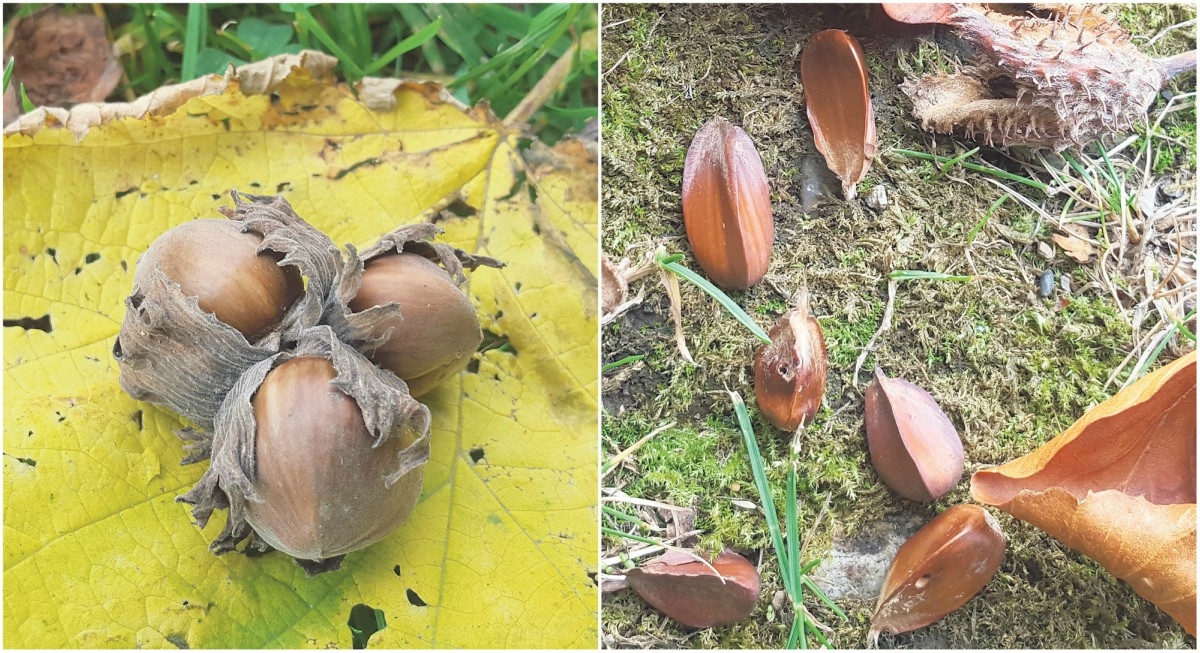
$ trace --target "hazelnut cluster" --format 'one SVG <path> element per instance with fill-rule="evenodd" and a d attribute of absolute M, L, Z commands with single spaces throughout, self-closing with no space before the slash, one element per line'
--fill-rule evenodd
<path fill-rule="evenodd" d="M 185 223 L 159 236 L 139 260 L 127 311 L 112 353 L 120 365 L 120 386 L 135 399 L 164 405 L 197 425 L 177 433 L 187 441 L 185 464 L 212 460 L 197 486 L 177 500 L 190 504 L 198 526 L 205 527 L 214 509 L 228 509 L 228 522 L 211 547 L 219 555 L 249 537 L 249 547 L 263 552 L 273 547 L 293 557 L 310 575 L 338 569 L 344 555 L 381 540 L 407 519 L 420 496 L 424 466 L 429 457 L 430 411 L 416 398 L 464 369 L 483 338 L 474 308 L 461 289 L 465 269 L 503 264 L 432 240 L 442 229 L 428 222 L 400 227 L 360 253 L 350 244 L 343 253 L 328 237 L 298 216 L 284 198 L 233 193 L 234 206 L 220 209 L 227 219 L 203 219 Z"/>

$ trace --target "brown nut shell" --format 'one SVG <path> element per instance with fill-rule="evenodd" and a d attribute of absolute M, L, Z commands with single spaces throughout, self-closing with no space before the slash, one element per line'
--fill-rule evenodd
<path fill-rule="evenodd" d="M 214 509 L 229 509 L 228 523 L 211 546 L 218 553 L 229 551 L 251 534 L 292 556 L 311 574 L 336 569 L 342 555 L 384 538 L 404 520 L 419 497 L 423 465 L 429 460 L 430 411 L 410 396 L 404 383 L 392 374 L 377 368 L 351 347 L 338 340 L 329 326 L 321 325 L 302 332 L 293 351 L 284 351 L 254 365 L 239 378 L 217 415 L 211 450 L 212 464 L 192 490 L 178 500 L 191 504 L 197 525 L 204 528 Z"/>
<path fill-rule="evenodd" d="M 711 569 L 691 555 L 678 551 L 671 551 L 626 573 L 626 579 L 629 586 L 650 605 L 675 621 L 694 628 L 704 628 L 735 623 L 748 617 L 756 605 L 760 591 L 760 578 L 754 565 L 733 551 L 725 550 L 711 564 Z M 714 568 L 721 576 L 713 573 Z"/>
<path fill-rule="evenodd" d="M 383 336 L 389 328 L 392 332 L 370 357 L 373 362 L 389 370 L 408 383 L 411 394 L 415 397 L 421 396 L 446 379 L 463 370 L 482 341 L 482 336 L 475 308 L 442 267 L 418 254 L 400 253 L 380 256 L 366 262 L 361 287 L 349 304 L 351 310 L 357 312 L 391 303 L 398 304 L 400 314 L 379 321 L 372 335 Z"/>
<path fill-rule="evenodd" d="M 805 46 L 798 67 L 804 90 L 807 116 L 812 129 L 816 148 L 824 157 L 829 169 L 840 178 L 846 199 L 852 199 L 856 194 L 856 184 L 866 176 L 877 148 L 874 115 L 868 85 L 868 70 L 863 51 L 857 40 L 842 30 L 828 29 L 814 34 Z"/>
<path fill-rule="evenodd" d="M 924 526 L 900 547 L 888 571 L 872 618 L 869 639 L 873 646 L 882 632 L 903 633 L 923 627 L 957 610 L 986 585 L 998 570 L 1004 559 L 1006 542 L 997 522 L 986 510 L 973 503 L 951 507 Z"/>
<path fill-rule="evenodd" d="M 135 399 L 162 404 L 198 425 L 201 429 L 180 434 L 194 442 L 184 463 L 207 459 L 215 417 L 230 389 L 251 366 L 278 353 L 284 341 L 294 340 L 303 330 L 318 324 L 342 256 L 330 240 L 295 214 L 284 198 L 232 193 L 234 206 L 220 209 L 230 220 L 200 220 L 187 223 L 160 236 L 144 254 L 135 272 L 133 287 L 113 353 L 120 366 L 120 386 Z"/>
<path fill-rule="evenodd" d="M 403 429 L 376 449 L 356 400 L 331 385 L 336 374 L 332 362 L 322 357 L 303 357 L 291 359 L 269 372 L 252 401 L 257 428 L 255 440 L 256 476 L 254 487 L 260 500 L 247 503 L 246 519 L 264 541 L 293 557 L 308 560 L 322 560 L 357 550 L 384 538 L 407 519 L 420 495 L 424 468 L 419 467 L 390 484 L 388 480 L 401 453 L 415 441 L 411 430 Z"/>
<path fill-rule="evenodd" d="M 150 275 L 160 272 L 179 285 L 184 297 L 197 297 L 199 308 L 238 330 L 251 342 L 257 341 L 279 325 L 285 313 L 304 291 L 300 273 L 295 266 L 278 264 L 283 255 L 266 251 L 258 252 L 263 239 L 261 234 L 243 230 L 237 222 L 221 219 L 202 219 L 181 224 L 165 232 L 155 240 L 139 260 L 134 279 L 134 289 L 148 285 Z"/>
<path fill-rule="evenodd" d="M 685 228 L 689 242 L 699 265 L 716 285 L 728 289 L 745 289 L 757 283 L 766 273 L 774 237 L 774 224 L 766 176 L 758 153 L 748 135 L 724 118 L 714 118 L 698 130 L 687 152 L 682 179 L 682 199 Z"/>
<path fill-rule="evenodd" d="M 822 404 L 826 383 L 828 365 L 826 348 L 821 328 L 816 319 L 810 315 L 808 293 L 806 288 L 800 295 L 795 307 L 789 310 L 769 332 L 770 343 L 759 348 L 754 357 L 754 383 L 756 399 L 760 410 L 769 422 L 782 430 L 791 432 L 812 421 Z"/>
<path fill-rule="evenodd" d="M 871 462 L 880 478 L 897 494 L 914 501 L 927 502 L 941 497 L 957 484 L 962 476 L 965 463 L 963 445 L 953 425 L 929 393 L 908 381 L 886 377 L 877 367 L 874 380 L 865 392 L 865 419 Z"/>

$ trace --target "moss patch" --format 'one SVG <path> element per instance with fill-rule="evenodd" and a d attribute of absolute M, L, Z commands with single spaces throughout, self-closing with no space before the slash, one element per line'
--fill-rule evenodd
<path fill-rule="evenodd" d="M 771 189 L 777 236 L 766 282 L 731 296 L 766 328 L 783 314 L 791 295 L 806 281 L 827 341 L 830 369 L 824 407 L 804 437 L 801 467 L 801 532 L 806 532 L 828 496 L 829 514 L 810 542 L 809 558 L 825 555 L 835 537 L 849 537 L 888 514 L 906 513 L 930 518 L 948 506 L 970 501 L 967 479 L 972 471 L 1026 454 L 1115 392 L 1124 378 L 1109 379 L 1133 347 L 1135 332 L 1102 281 L 1097 263 L 1079 264 L 1058 252 L 1048 261 L 1037 252 L 1052 232 L 1038 214 L 1012 199 L 1002 204 L 972 240 L 967 237 L 1003 192 L 979 173 L 938 167 L 892 152 L 899 147 L 953 156 L 975 146 L 919 131 L 898 86 L 909 75 L 954 68 L 971 53 L 941 29 L 884 30 L 873 5 L 614 5 L 603 8 L 603 243 L 609 258 L 640 260 L 659 246 L 688 255 L 683 262 L 696 271 L 684 235 L 680 205 L 681 170 L 691 137 L 705 121 L 721 115 L 745 129 L 760 151 Z M 683 281 L 681 289 L 687 343 L 697 365 L 685 363 L 676 348 L 667 298 L 654 273 L 632 285 L 646 293 L 643 304 L 603 329 L 604 362 L 644 353 L 647 359 L 605 381 L 603 438 L 609 457 L 664 423 L 675 421 L 604 481 L 631 495 L 696 508 L 703 550 L 733 547 L 762 565 L 763 597 L 750 620 L 731 626 L 692 633 L 662 617 L 627 591 L 603 597 L 604 642 L 612 646 L 775 648 L 786 643 L 791 607 L 771 605 L 781 584 L 763 515 L 736 508 L 734 499 L 759 503 L 726 389 L 746 397 L 766 460 L 785 461 L 790 437 L 771 428 L 754 408 L 752 355 L 759 342 L 705 294 Z M 905 648 L 1065 647 L 1070 648 L 1196 646 L 1173 621 L 1095 564 L 1033 528 L 995 511 L 1010 542 L 1002 570 L 980 595 L 955 614 L 915 633 L 883 637 L 882 646 Z M 828 27 L 846 28 L 859 39 L 868 58 L 880 153 L 859 192 L 882 185 L 891 203 L 881 211 L 831 197 L 804 211 L 806 160 L 816 156 L 794 61 L 811 34 Z M 868 460 L 863 421 L 863 391 L 875 365 L 930 391 L 962 435 L 968 463 L 962 484 L 935 505 L 923 506 L 900 500 L 880 483 Z M 878 327 L 887 302 L 888 273 L 904 268 L 974 276 L 970 282 L 903 281 L 897 284 L 892 329 L 880 336 L 856 379 L 854 364 Z M 1195 110 L 1170 116 L 1161 127 L 1189 146 L 1163 155 L 1163 170 L 1195 186 Z M 834 628 L 837 647 L 863 648 L 873 603 L 846 601 L 847 623 L 809 603 L 818 619 Z M 1196 14 L 1185 6 L 1122 9 L 1122 21 L 1146 36 Z M 1037 280 L 1045 268 L 1071 279 L 1071 289 L 1040 298 Z M 978 158 L 1018 174 L 1030 174 L 1006 153 L 983 148 Z M 1154 44 L 1158 56 L 1186 50 L 1183 28 Z M 780 462 L 768 467 L 777 505 L 783 506 L 784 469 Z M 1195 87 L 1192 75 L 1172 82 L 1179 92 Z M 1047 201 L 1038 191 L 1027 190 L 1034 204 Z"/>

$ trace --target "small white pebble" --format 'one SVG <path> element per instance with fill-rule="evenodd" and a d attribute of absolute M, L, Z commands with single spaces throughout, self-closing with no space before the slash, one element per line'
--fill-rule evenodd
<path fill-rule="evenodd" d="M 871 208 L 877 211 L 880 211 L 887 207 L 889 203 L 886 191 L 884 186 L 880 185 L 872 188 L 868 193 L 865 199 L 866 204 Z"/>

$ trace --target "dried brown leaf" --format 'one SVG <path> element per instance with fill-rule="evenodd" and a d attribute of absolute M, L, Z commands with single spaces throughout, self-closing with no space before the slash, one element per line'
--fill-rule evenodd
<path fill-rule="evenodd" d="M 1129 583 L 1137 593 L 1158 606 L 1194 635 L 1196 631 L 1196 356 L 1194 352 L 1143 378 L 1091 410 L 1068 429 L 1032 453 L 1001 466 L 976 472 L 970 483 L 973 499 L 995 506 L 1043 530 L 1093 559 L 1115 576 Z"/>

